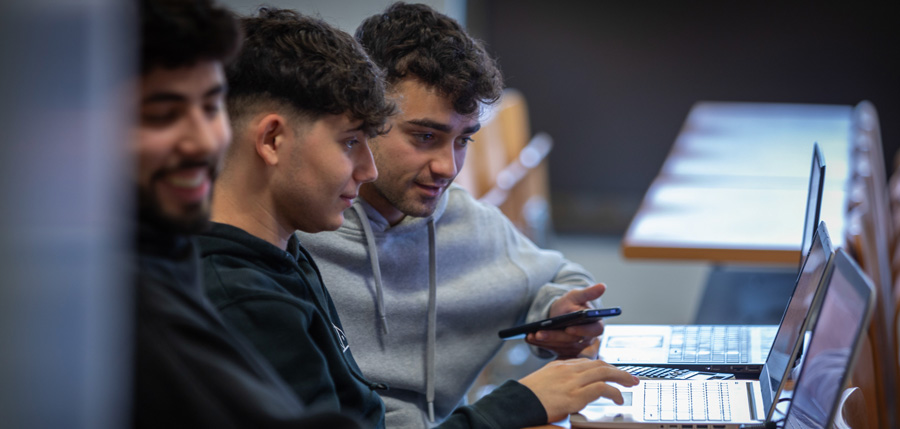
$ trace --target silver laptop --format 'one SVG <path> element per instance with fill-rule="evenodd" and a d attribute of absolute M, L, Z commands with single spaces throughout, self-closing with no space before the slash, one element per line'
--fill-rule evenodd
<path fill-rule="evenodd" d="M 778 325 L 645 325 L 611 324 L 606 326 L 601 341 L 599 355 L 606 361 L 624 368 L 645 367 L 664 367 L 703 372 L 699 374 L 686 373 L 690 377 L 722 378 L 712 373 L 731 373 L 744 378 L 756 377 L 765 362 L 778 329 Z M 810 250 L 819 217 L 824 184 L 825 162 L 818 145 L 814 143 L 801 247 L 800 276 L 796 275 L 794 295 L 800 294 L 800 298 L 806 303 L 816 290 L 800 288 L 801 279 L 806 258 Z M 808 307 L 802 308 L 804 318 Z M 830 254 L 830 240 L 826 240 Z"/>
<path fill-rule="evenodd" d="M 646 380 L 631 388 L 622 388 L 625 404 L 617 405 L 603 397 L 570 417 L 571 427 L 637 427 L 694 428 L 700 425 L 716 428 L 737 428 L 741 425 L 780 421 L 783 407 L 777 404 L 787 403 L 787 423 L 793 427 L 823 427 L 831 421 L 840 391 L 843 387 L 869 320 L 874 301 L 873 288 L 860 269 L 843 250 L 839 249 L 827 265 L 823 281 L 824 297 L 817 321 L 809 336 L 809 345 L 798 368 L 792 365 L 805 335 L 799 335 L 809 327 L 789 326 L 783 320 L 775 340 L 776 345 L 789 342 L 784 336 L 796 337 L 788 360 L 771 353 L 758 380 Z M 799 372 L 800 378 L 792 376 Z"/>
<path fill-rule="evenodd" d="M 837 288 L 840 293 L 826 294 L 814 330 L 820 335 L 812 335 L 799 364 L 799 377 L 792 392 L 787 392 L 782 397 L 791 397 L 783 428 L 817 428 L 830 427 L 836 414 L 841 394 L 847 383 L 859 352 L 861 339 L 866 333 L 875 299 L 871 284 L 860 274 L 861 270 L 848 258 L 841 257 L 836 260 L 836 266 L 830 282 L 830 288 Z"/>

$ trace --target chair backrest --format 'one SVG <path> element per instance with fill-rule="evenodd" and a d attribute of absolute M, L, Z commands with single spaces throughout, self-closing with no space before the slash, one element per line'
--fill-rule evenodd
<path fill-rule="evenodd" d="M 854 427 L 869 427 L 876 428 L 881 427 L 879 405 L 877 401 L 878 395 L 878 381 L 875 368 L 874 369 L 875 361 L 874 352 L 871 339 L 871 329 L 863 339 L 857 359 L 851 374 L 849 385 L 859 391 L 858 395 L 862 396 L 866 399 L 862 405 L 864 413 L 868 416 L 866 426 L 851 426 Z"/>
<path fill-rule="evenodd" d="M 456 182 L 470 191 L 475 198 L 480 198 L 498 185 L 498 178 L 503 170 L 518 159 L 520 152 L 530 141 L 530 128 L 526 102 L 523 95 L 515 89 L 506 89 L 497 103 L 485 107 L 481 120 L 481 129 L 473 135 L 474 142 L 469 145 L 465 162 Z"/>
<path fill-rule="evenodd" d="M 456 179 L 455 183 L 467 189 L 475 198 L 479 198 L 489 191 L 495 184 L 497 176 L 507 163 L 505 149 L 502 143 L 502 131 L 497 118 L 498 113 L 503 107 L 502 97 L 499 102 L 493 105 L 487 106 L 481 120 L 481 129 L 473 135 L 473 142 L 469 144 L 464 164 Z"/>
<path fill-rule="evenodd" d="M 843 391 L 833 423 L 835 429 L 856 429 L 873 427 L 868 421 L 866 409 L 866 399 L 863 391 L 856 387 L 849 387 Z"/>
<path fill-rule="evenodd" d="M 876 303 L 869 331 L 869 345 L 871 349 L 871 365 L 874 381 L 874 397 L 866 381 L 869 376 L 859 373 L 866 371 L 859 366 L 866 365 L 862 359 L 855 372 L 855 382 L 864 391 L 870 408 L 872 403 L 877 404 L 877 414 L 870 414 L 870 422 L 877 427 L 894 427 L 896 420 L 896 401 L 898 369 L 897 363 L 898 350 L 894 333 L 895 315 L 894 277 L 891 269 L 892 263 L 893 227 L 877 113 L 871 103 L 864 101 L 857 105 L 854 116 L 851 186 L 847 227 L 848 239 L 846 243 L 875 286 Z"/>
<path fill-rule="evenodd" d="M 482 128 L 473 136 L 474 142 L 469 146 L 464 167 L 455 181 L 479 199 L 496 206 L 526 235 L 540 245 L 545 242 L 546 232 L 550 228 L 549 209 L 549 176 L 545 159 L 552 147 L 552 139 L 545 133 L 539 133 L 532 137 L 529 122 L 528 108 L 524 96 L 516 89 L 506 89 L 498 103 L 489 107 L 482 119 Z"/>

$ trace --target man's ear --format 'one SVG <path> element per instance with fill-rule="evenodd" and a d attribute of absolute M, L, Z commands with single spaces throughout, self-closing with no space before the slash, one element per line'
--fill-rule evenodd
<path fill-rule="evenodd" d="M 271 113 L 264 116 L 256 125 L 256 129 L 254 141 L 256 151 L 265 164 L 274 166 L 278 164 L 279 156 L 283 149 L 286 140 L 292 138 L 292 134 L 284 117 L 276 113 Z"/>

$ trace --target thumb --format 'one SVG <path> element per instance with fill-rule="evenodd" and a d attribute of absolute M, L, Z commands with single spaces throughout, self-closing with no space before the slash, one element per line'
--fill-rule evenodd
<path fill-rule="evenodd" d="M 583 289 L 573 290 L 569 292 L 569 297 L 575 304 L 584 304 L 600 297 L 604 294 L 606 287 L 604 283 L 599 283 Z"/>

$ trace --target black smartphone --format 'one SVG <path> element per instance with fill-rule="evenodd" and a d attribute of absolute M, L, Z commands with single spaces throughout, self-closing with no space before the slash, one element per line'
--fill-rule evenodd
<path fill-rule="evenodd" d="M 507 339 L 541 330 L 562 329 L 569 326 L 592 323 L 603 318 L 621 315 L 621 308 L 617 307 L 612 308 L 598 309 L 587 309 L 558 316 L 506 329 L 499 331 L 500 338 Z"/>

